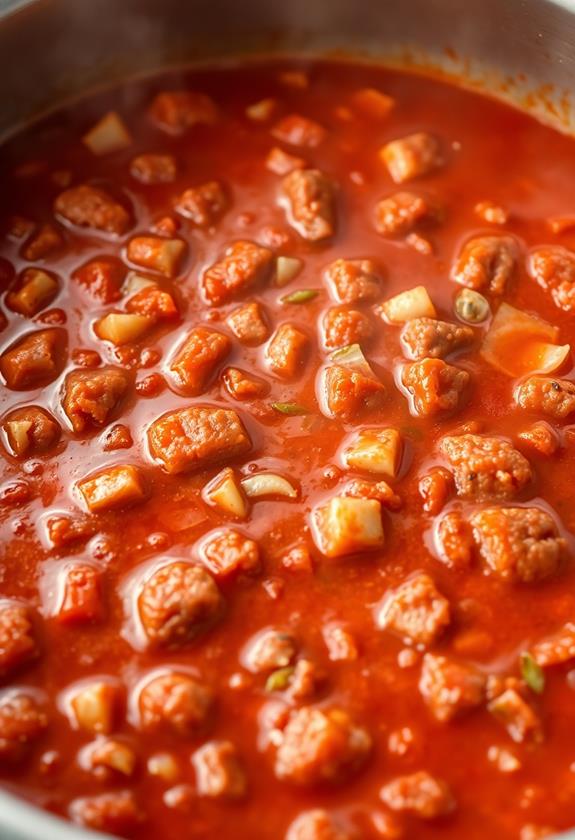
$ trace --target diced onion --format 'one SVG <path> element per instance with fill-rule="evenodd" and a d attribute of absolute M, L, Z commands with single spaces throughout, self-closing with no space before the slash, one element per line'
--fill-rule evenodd
<path fill-rule="evenodd" d="M 210 504 L 218 507 L 226 513 L 239 518 L 244 518 L 247 514 L 247 506 L 242 489 L 237 479 L 234 472 L 231 468 L 226 468 L 219 473 L 203 490 L 202 495 L 206 501 Z"/>
<path fill-rule="evenodd" d="M 273 115 L 277 106 L 276 100 L 272 98 L 268 98 L 259 101 L 247 107 L 245 112 L 247 117 L 252 120 L 258 122 L 264 122 L 270 119 Z"/>
<path fill-rule="evenodd" d="M 126 277 L 123 287 L 124 294 L 130 296 L 135 294 L 145 288 L 152 286 L 157 286 L 157 283 L 151 278 L 141 275 L 131 270 Z"/>
<path fill-rule="evenodd" d="M 298 275 L 301 270 L 303 263 L 300 259 L 291 257 L 279 256 L 276 262 L 276 282 L 277 286 L 282 287 L 287 284 Z"/>
<path fill-rule="evenodd" d="M 502 303 L 494 318 L 480 351 L 481 356 L 494 367 L 513 377 L 518 377 L 533 373 L 550 373 L 558 369 L 567 358 L 570 352 L 570 345 L 557 345 L 558 329 L 539 318 L 517 309 L 506 303 Z"/>
<path fill-rule="evenodd" d="M 255 498 L 267 496 L 283 496 L 289 498 L 297 498 L 298 493 L 296 489 L 286 478 L 274 473 L 259 473 L 242 479 L 242 486 L 244 491 L 249 498 Z"/>
<path fill-rule="evenodd" d="M 95 332 L 101 339 L 109 341 L 118 346 L 139 340 L 153 324 L 153 319 L 147 316 L 129 313 L 109 313 L 97 322 L 95 326 Z"/>
<path fill-rule="evenodd" d="M 369 378 L 375 378 L 375 375 L 363 353 L 359 344 L 351 344 L 336 350 L 331 354 L 330 359 L 334 362 L 343 367 L 350 368 Z"/>
<path fill-rule="evenodd" d="M 100 156 L 127 148 L 132 144 L 132 138 L 120 116 L 116 112 L 111 111 L 102 118 L 90 131 L 86 133 L 82 139 L 84 143 L 95 155 Z"/>
<path fill-rule="evenodd" d="M 379 311 L 382 317 L 390 324 L 403 324 L 412 319 L 424 317 L 435 318 L 437 313 L 433 303 L 425 286 L 419 286 L 403 292 L 389 299 L 382 304 Z"/>
<path fill-rule="evenodd" d="M 393 428 L 364 430 L 354 434 L 353 438 L 345 447 L 342 454 L 342 460 L 346 467 L 367 472 L 373 474 L 393 477 L 397 475 L 403 448 L 401 436 L 398 430 Z"/>

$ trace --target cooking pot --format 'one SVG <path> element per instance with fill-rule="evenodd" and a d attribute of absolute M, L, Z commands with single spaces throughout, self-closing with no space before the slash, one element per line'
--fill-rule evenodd
<path fill-rule="evenodd" d="M 571 90 L 575 81 L 575 0 L 331 0 L 291 0 L 286 4 L 263 0 L 123 0 L 0 0 L 0 138 L 13 132 L 26 121 L 90 89 L 186 63 L 283 52 L 300 55 L 346 55 L 432 71 L 518 104 L 564 131 L 575 131 L 575 102 Z M 102 837 L 61 821 L 0 790 L 0 840 L 78 840 Z M 563 836 L 575 839 L 575 831 Z"/>

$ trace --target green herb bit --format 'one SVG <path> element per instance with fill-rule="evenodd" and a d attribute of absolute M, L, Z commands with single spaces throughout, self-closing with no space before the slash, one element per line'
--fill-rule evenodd
<path fill-rule="evenodd" d="M 536 662 L 531 654 L 527 652 L 523 652 L 520 657 L 520 664 L 522 677 L 526 683 L 535 693 L 540 694 L 543 692 L 545 685 L 545 675 L 543 670 L 540 665 Z"/>
<path fill-rule="evenodd" d="M 304 289 L 302 290 L 297 290 L 281 298 L 281 302 L 285 304 L 302 304 L 310 301 L 317 297 L 319 293 L 319 290 L 309 289 Z"/>
<path fill-rule="evenodd" d="M 266 692 L 271 692 L 282 691 L 286 689 L 294 672 L 294 667 L 288 666 L 279 669 L 271 673 L 266 680 L 265 687 Z"/>
<path fill-rule="evenodd" d="M 293 403 L 287 402 L 272 402 L 272 408 L 279 413 L 289 416 L 302 416 L 310 413 L 306 407 L 294 402 Z"/>

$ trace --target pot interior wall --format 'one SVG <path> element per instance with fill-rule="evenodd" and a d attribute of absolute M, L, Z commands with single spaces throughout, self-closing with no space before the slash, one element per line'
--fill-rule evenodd
<path fill-rule="evenodd" d="M 67 98 L 77 96 L 90 87 L 192 61 L 275 52 L 298 54 L 349 54 L 417 68 L 435 69 L 525 105 L 566 131 L 575 127 L 570 91 L 575 72 L 575 1 L 541 0 L 403 0 L 292 0 L 288 3 L 271 3 L 265 0 L 151 0 L 20 0 L 5 3 L 0 30 L 0 52 L 4 72 L 0 76 L 0 134 Z"/>

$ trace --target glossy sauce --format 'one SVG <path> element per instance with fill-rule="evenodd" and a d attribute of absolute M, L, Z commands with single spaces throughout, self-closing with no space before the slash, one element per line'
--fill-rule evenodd
<path fill-rule="evenodd" d="M 18 406 L 41 405 L 63 426 L 60 441 L 46 453 L 17 459 L 3 446 L 0 527 L 1 595 L 30 604 L 38 613 L 39 656 L 6 676 L 4 686 L 30 686 L 44 691 L 49 725 L 22 760 L 0 765 L 4 785 L 43 807 L 65 816 L 73 799 L 119 790 L 134 790 L 144 821 L 126 833 L 137 838 L 282 838 L 300 812 L 323 807 L 364 837 L 529 838 L 520 831 L 530 824 L 561 830 L 575 824 L 575 660 L 545 670 L 545 691 L 528 695 L 545 734 L 541 743 L 515 742 L 483 704 L 457 719 L 441 723 L 432 716 L 418 689 L 423 650 L 376 626 L 375 615 L 384 596 L 416 572 L 427 572 L 451 606 L 450 624 L 430 650 L 465 661 L 486 675 L 519 676 L 519 654 L 575 618 L 575 573 L 573 565 L 575 426 L 518 408 L 513 401 L 514 380 L 489 364 L 477 353 L 489 322 L 474 326 L 474 339 L 449 362 L 471 374 L 465 400 L 451 413 L 414 417 L 398 378 L 405 360 L 398 328 L 376 314 L 377 305 L 403 290 L 425 285 L 441 320 L 458 323 L 453 307 L 460 288 L 449 276 L 462 244 L 475 234 L 512 235 L 520 248 L 516 270 L 502 297 L 483 290 L 494 312 L 502 299 L 559 327 L 558 344 L 575 344 L 573 315 L 560 309 L 525 269 L 528 251 L 542 243 L 575 248 L 575 227 L 553 234 L 547 220 L 574 213 L 575 147 L 572 140 L 501 104 L 430 79 L 355 64 L 254 65 L 165 76 L 97 95 L 50 117 L 9 142 L 1 152 L 3 206 L 0 227 L 7 232 L 14 215 L 60 228 L 65 247 L 33 263 L 22 257 L 23 240 L 2 234 L 1 254 L 17 275 L 32 263 L 57 275 L 59 293 L 32 321 L 2 305 L 6 323 L 0 335 L 0 352 L 38 324 L 63 326 L 68 336 L 68 358 L 64 372 L 40 390 L 0 389 L 0 415 Z M 434 532 L 438 517 L 424 511 L 418 483 L 431 467 L 444 463 L 437 441 L 474 423 L 468 430 L 508 438 L 530 462 L 534 478 L 514 499 L 550 510 L 568 547 L 557 574 L 529 584 L 502 580 L 476 562 L 466 569 L 449 568 L 439 557 Z M 213 529 L 231 527 L 253 538 L 261 551 L 261 571 L 220 582 L 226 612 L 206 633 L 172 650 L 148 650 L 136 617 L 134 587 L 165 558 L 198 560 L 198 541 Z M 95 255 L 126 259 L 127 242 L 169 215 L 189 249 L 175 277 L 160 282 L 173 293 L 182 320 L 155 327 L 144 339 L 118 349 L 96 336 L 93 322 L 125 302 L 101 303 L 70 276 Z M 375 302 L 352 305 L 370 318 L 375 336 L 361 347 L 388 394 L 380 408 L 345 420 L 323 416 L 317 398 L 317 373 L 330 357 L 318 340 L 318 322 L 333 305 L 323 272 L 337 258 L 374 260 L 382 272 L 381 294 Z M 352 431 L 379 426 L 398 428 L 405 444 L 398 476 L 389 480 L 402 508 L 382 511 L 385 548 L 331 559 L 322 555 L 310 529 L 310 512 L 360 474 L 344 470 L 339 452 Z M 299 786 L 277 778 L 265 723 L 282 706 L 340 706 L 371 734 L 373 747 L 363 765 L 336 785 Z M 239 413 L 253 443 L 250 453 L 187 474 L 169 475 L 151 457 L 145 435 L 150 423 L 169 411 L 194 404 L 232 408 Z M 130 427 L 133 446 L 104 452 L 104 428 L 72 433 L 61 410 L 63 382 L 80 350 L 97 351 L 103 364 L 129 369 L 137 384 L 159 373 L 160 391 L 147 396 L 131 386 L 114 421 Z M 215 707 L 207 728 L 189 738 L 140 732 L 134 707 L 136 687 L 150 670 L 167 666 L 190 670 L 214 691 Z M 281 177 L 265 168 L 266 155 L 277 145 L 336 181 L 337 233 L 322 242 L 307 242 L 290 226 L 277 195 Z M 95 737 L 72 726 L 67 698 L 74 685 L 97 675 L 116 682 L 122 698 L 112 734 L 133 748 L 137 763 L 132 775 L 96 776 L 81 751 Z M 282 289 L 271 279 L 218 306 L 209 305 L 198 290 L 201 274 L 240 239 L 304 261 L 300 274 Z M 312 661 L 325 675 L 317 694 L 305 703 L 266 689 L 267 675 L 245 669 L 246 643 L 266 627 L 283 628 L 297 640 L 297 657 Z M 251 348 L 234 339 L 225 319 L 247 299 L 262 304 L 271 332 L 281 323 L 292 322 L 309 337 L 308 359 L 294 378 L 286 381 L 270 373 L 264 343 Z M 95 183 L 132 205 L 135 222 L 119 238 L 54 220 L 53 203 L 70 174 L 70 184 Z M 242 477 L 264 470 L 279 473 L 297 486 L 298 500 L 255 500 L 246 519 L 237 521 L 202 501 L 201 490 L 227 465 Z M 229 335 L 233 348 L 198 396 L 179 394 L 168 374 L 169 359 L 192 327 L 202 324 Z M 417 228 L 431 253 L 421 253 L 402 237 L 382 237 L 373 226 L 374 205 L 401 188 L 425 193 L 441 205 L 440 219 Z M 68 561 L 82 559 L 102 572 L 102 617 L 93 621 L 62 625 L 52 614 L 59 572 Z M 134 507 L 95 514 L 83 513 L 76 482 L 114 463 L 140 467 L 147 499 Z M 235 801 L 198 795 L 191 757 L 208 739 L 232 741 L 245 771 L 247 794 Z M 391 810 L 379 793 L 390 780 L 423 770 L 447 782 L 457 805 L 433 821 Z M 147 110 L 156 92 L 182 88 L 208 94 L 219 107 L 218 121 L 171 136 L 152 123 Z M 408 184 L 395 186 L 378 152 L 387 142 L 422 130 L 440 138 L 445 164 Z M 230 205 L 212 227 L 200 229 L 173 211 L 173 200 L 188 187 L 214 180 L 224 183 Z M 101 116 L 112 109 L 120 114 L 134 141 L 125 149 L 97 158 L 80 140 Z M 312 149 L 282 144 L 269 132 L 282 116 L 295 113 L 323 125 L 326 138 Z M 179 168 L 174 182 L 146 186 L 130 176 L 130 160 L 149 152 L 174 155 Z M 49 547 L 45 521 L 56 512 L 90 521 L 92 534 L 60 548 Z M 222 386 L 221 371 L 231 365 L 267 381 L 269 393 L 240 403 Z M 541 454 L 520 440 L 518 434 L 543 418 L 559 435 L 554 455 Z M 354 93 L 370 87 L 394 98 L 393 110 L 381 120 L 354 107 Z M 325 644 L 332 625 L 343 625 L 355 642 L 358 655 L 338 660 Z M 149 774 L 149 757 L 170 752 L 179 768 L 172 783 Z M 505 225 L 489 224 L 476 213 L 476 204 L 488 200 L 506 210 Z M 305 546 L 311 554 L 311 569 L 287 569 L 284 559 L 293 546 Z M 272 117 L 260 123 L 246 116 L 246 107 L 269 97 L 277 103 Z M 494 746 L 518 758 L 514 773 L 496 767 Z M 280 298 L 298 289 L 320 291 L 302 304 L 280 303 Z M 273 403 L 300 403 L 309 414 L 289 417 L 271 407 Z M 301 87 L 281 78 L 286 69 L 303 72 L 310 83 Z M 14 481 L 27 486 L 22 503 L 9 503 Z M 571 356 L 560 370 L 562 379 L 573 379 Z M 461 505 L 452 490 L 446 510 Z"/>

